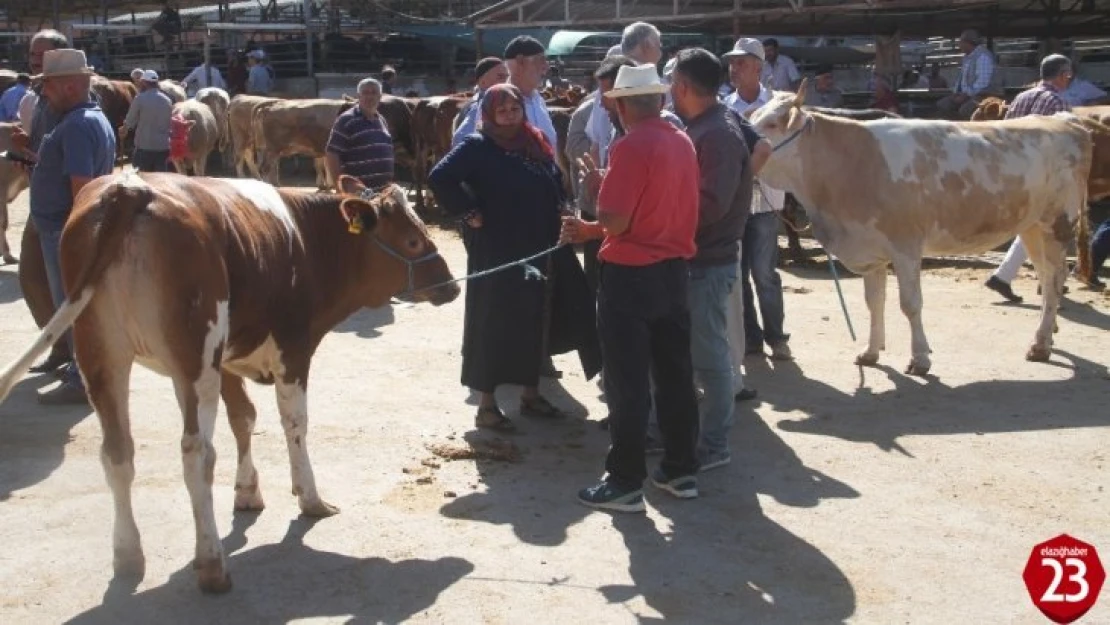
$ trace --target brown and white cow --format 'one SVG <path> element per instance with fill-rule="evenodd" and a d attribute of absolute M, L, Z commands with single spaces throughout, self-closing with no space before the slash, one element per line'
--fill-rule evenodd
<path fill-rule="evenodd" d="M 12 253 L 7 237 L 7 232 L 9 225 L 9 212 L 8 205 L 25 189 L 29 187 L 29 177 L 24 169 L 8 159 L 0 159 L 0 256 L 5 264 L 15 263 L 17 260 Z M 7 151 L 13 148 L 11 137 L 14 129 L 18 124 L 0 122 L 0 151 Z"/>
<path fill-rule="evenodd" d="M 884 312 L 887 265 L 892 265 L 899 284 L 901 306 L 912 330 L 912 358 L 906 372 L 924 375 L 931 367 L 930 350 L 922 324 L 921 263 L 923 255 L 947 255 L 985 252 L 1020 234 L 1037 269 L 1044 296 L 1041 321 L 1026 359 L 1043 362 L 1049 358 L 1057 309 L 1066 272 L 1065 253 L 1086 202 L 1086 181 L 1091 167 L 1092 145 L 1088 131 L 1064 117 L 1042 117 L 990 122 L 957 122 L 898 119 L 862 122 L 836 118 L 804 110 L 805 81 L 797 94 L 778 93 L 751 117 L 752 124 L 777 147 L 759 177 L 770 185 L 794 193 L 809 211 L 815 237 L 851 271 L 863 275 L 871 322 L 869 346 L 857 359 L 857 364 L 874 365 L 885 346 Z"/>
<path fill-rule="evenodd" d="M 305 515 L 321 517 L 338 512 L 319 496 L 307 450 L 307 385 L 312 355 L 329 330 L 359 308 L 384 306 L 393 296 L 407 291 L 412 300 L 443 304 L 456 299 L 460 290 L 422 222 L 408 206 L 398 186 L 369 198 L 356 180 L 345 176 L 339 181 L 347 194 L 318 194 L 279 189 L 255 180 L 180 177 L 176 174 L 136 174 L 131 172 L 97 178 L 80 191 L 62 237 L 61 260 L 67 299 L 32 347 L 0 375 L 0 401 L 29 367 L 72 324 L 77 360 L 103 429 L 102 463 L 115 501 L 114 566 L 117 575 L 143 575 L 145 561 L 131 505 L 134 446 L 129 427 L 128 386 L 134 361 L 171 378 L 185 423 L 180 446 L 197 535 L 195 567 L 202 590 L 221 593 L 231 586 L 212 504 L 213 467 L 216 460 L 212 437 L 221 396 L 239 449 L 235 509 L 261 510 L 264 506 L 250 449 L 256 411 L 245 391 L 243 378 L 274 386 L 290 458 L 293 490 Z"/>
<path fill-rule="evenodd" d="M 245 177 L 248 171 L 252 175 L 257 178 L 261 177 L 254 144 L 253 115 L 255 109 L 262 105 L 279 101 L 275 98 L 243 94 L 239 94 L 231 99 L 228 109 L 228 119 L 229 135 L 236 173 L 240 177 Z"/>
<path fill-rule="evenodd" d="M 450 151 L 454 120 L 460 108 L 467 100 L 450 96 L 439 96 L 421 99 L 415 107 L 412 118 L 412 136 L 416 152 L 416 169 L 413 173 L 417 209 L 422 211 L 426 208 L 425 197 L 427 175 L 438 161 Z"/>
<path fill-rule="evenodd" d="M 254 147 L 259 156 L 261 178 L 273 184 L 280 184 L 280 160 L 284 157 L 299 155 L 307 156 L 313 159 L 316 171 L 316 182 L 319 189 L 332 188 L 332 181 L 328 180 L 325 164 L 325 150 L 332 126 L 339 114 L 355 105 L 354 101 L 326 99 L 301 99 L 297 100 L 281 100 L 259 105 L 252 111 L 252 128 Z"/>
<path fill-rule="evenodd" d="M 191 169 L 193 174 L 199 176 L 205 175 L 209 155 L 218 146 L 220 137 L 220 129 L 215 116 L 208 105 L 195 99 L 191 99 L 173 105 L 173 111 L 187 120 L 194 122 L 188 132 L 188 157 L 181 159 L 170 159 L 178 173 L 185 174 Z"/>
<path fill-rule="evenodd" d="M 121 140 L 119 136 L 119 129 L 124 125 L 124 121 L 132 103 L 137 94 L 137 90 L 133 82 L 113 80 L 97 75 L 92 78 L 90 88 L 96 96 L 103 111 L 109 122 L 115 130 L 117 142 L 117 159 L 121 158 L 132 153 L 133 134 Z"/>

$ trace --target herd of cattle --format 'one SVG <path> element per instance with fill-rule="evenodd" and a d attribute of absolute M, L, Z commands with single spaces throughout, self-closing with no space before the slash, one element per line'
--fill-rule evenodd
<path fill-rule="evenodd" d="M 213 507 L 214 426 L 222 398 L 237 444 L 235 509 L 262 510 L 264 504 L 250 446 L 257 411 L 244 389 L 244 379 L 274 386 L 289 455 L 294 494 L 306 516 L 327 516 L 338 512 L 319 494 L 307 449 L 307 382 L 313 354 L 329 330 L 360 308 L 382 306 L 401 293 L 439 306 L 457 299 L 461 290 L 399 185 L 373 195 L 351 176 L 339 176 L 336 194 L 309 193 L 246 179 L 216 179 L 126 172 L 98 178 L 79 192 L 59 250 L 68 298 L 34 343 L 0 374 L 0 402 L 33 363 L 71 325 L 86 389 L 103 425 L 103 465 L 114 499 L 113 563 L 117 575 L 142 578 L 146 562 L 131 503 L 135 451 L 127 400 L 132 362 L 171 377 L 183 416 L 182 457 L 196 531 L 194 567 L 201 589 L 225 593 L 232 585 Z M 760 175 L 771 185 L 792 191 L 808 210 L 818 239 L 850 269 L 863 275 L 872 325 L 867 349 L 856 362 L 874 365 L 885 346 L 884 309 L 887 265 L 893 265 L 912 335 L 910 373 L 925 374 L 931 366 L 921 315 L 921 255 L 981 252 L 1021 234 L 1039 271 L 1046 302 L 1027 359 L 1047 360 L 1065 269 L 1065 250 L 1086 201 L 1109 191 L 1110 129 L 1090 115 L 967 123 L 895 119 L 863 121 L 803 107 L 805 81 L 798 94 L 780 93 L 752 116 L 752 123 L 778 148 Z M 238 170 L 277 183 L 279 159 L 296 154 L 314 157 L 321 187 L 330 183 L 318 169 L 331 123 L 353 100 L 295 100 L 227 95 L 213 90 L 190 102 L 175 92 L 180 113 L 195 120 L 197 162 L 176 164 L 204 173 L 203 161 L 213 149 L 222 150 Z M 426 168 L 450 148 L 451 127 L 464 96 L 412 99 L 384 96 L 380 109 L 395 139 L 397 160 L 421 186 Z M 135 92 L 131 84 L 97 79 L 93 85 L 114 126 L 119 127 Z M 26 174 L 0 161 L 1 200 L 11 199 L 26 186 Z M 551 106 L 553 120 L 563 142 L 572 106 Z M 0 147 L 9 140 L 7 129 L 0 127 Z"/>

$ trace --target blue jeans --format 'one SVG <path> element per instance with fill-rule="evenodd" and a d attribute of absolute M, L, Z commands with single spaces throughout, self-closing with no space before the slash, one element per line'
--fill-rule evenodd
<path fill-rule="evenodd" d="M 688 296 L 691 319 L 691 351 L 694 374 L 704 390 L 705 396 L 700 405 L 700 439 L 698 447 L 699 458 L 710 457 L 728 452 L 728 434 L 733 422 L 734 405 L 732 364 L 729 346 L 727 320 L 727 302 L 737 278 L 736 263 L 717 266 L 691 268 Z"/>
<path fill-rule="evenodd" d="M 43 254 L 45 268 L 52 298 L 56 309 L 60 309 L 66 298 L 60 264 L 60 238 L 63 231 L 50 228 L 43 228 L 43 224 L 36 221 L 35 225 L 38 230 L 40 242 Z M 75 358 L 73 364 L 65 370 L 64 382 L 82 387 L 83 385 Z M 67 342 L 71 354 L 75 354 L 71 329 L 67 330 L 63 338 Z"/>
<path fill-rule="evenodd" d="M 781 279 L 777 271 L 778 252 L 777 241 L 779 225 L 777 211 L 752 214 L 746 224 L 742 246 L 742 281 L 745 332 L 748 349 L 756 349 L 764 343 L 772 346 L 788 341 L 790 337 L 783 332 L 784 318 L 784 306 Z M 758 311 L 763 323 L 762 329 L 756 314 L 755 300 L 749 278 L 754 284 L 758 299 Z"/>
<path fill-rule="evenodd" d="M 1091 277 L 1096 277 L 1103 265 L 1110 256 L 1110 217 L 1101 223 L 1091 240 L 1090 247 L 1092 272 Z"/>

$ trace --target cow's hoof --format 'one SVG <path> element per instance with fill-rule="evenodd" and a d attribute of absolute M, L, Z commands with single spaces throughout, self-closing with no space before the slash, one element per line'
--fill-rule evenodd
<path fill-rule="evenodd" d="M 1050 359 L 1051 351 L 1048 347 L 1034 345 L 1029 348 L 1026 355 L 1026 360 L 1033 362 L 1046 362 Z"/>
<path fill-rule="evenodd" d="M 927 361 L 921 362 L 911 360 L 905 370 L 906 375 L 923 376 L 927 375 L 931 367 L 931 363 Z"/>
<path fill-rule="evenodd" d="M 116 549 L 114 552 L 113 563 L 113 570 L 116 577 L 128 579 L 142 580 L 145 576 L 145 557 L 141 551 Z"/>
<path fill-rule="evenodd" d="M 302 513 L 308 517 L 319 518 L 329 517 L 339 513 L 339 508 L 333 506 L 322 500 L 319 499 L 313 502 L 302 502 L 301 507 Z"/>
<path fill-rule="evenodd" d="M 219 559 L 211 559 L 199 564 L 194 563 L 194 567 L 197 571 L 198 584 L 201 590 L 206 593 L 219 594 L 228 592 L 232 586 L 232 581 L 223 564 Z"/>
<path fill-rule="evenodd" d="M 253 512 L 259 512 L 265 509 L 264 501 L 257 487 L 250 490 L 244 490 L 236 492 L 234 507 L 234 511 Z"/>
<path fill-rule="evenodd" d="M 877 352 L 864 352 L 856 356 L 855 364 L 859 366 L 867 366 L 869 367 L 874 366 L 878 363 L 879 355 Z"/>

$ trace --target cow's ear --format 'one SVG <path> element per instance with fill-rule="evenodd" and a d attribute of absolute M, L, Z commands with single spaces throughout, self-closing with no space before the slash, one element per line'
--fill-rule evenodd
<path fill-rule="evenodd" d="M 801 82 L 797 91 L 794 101 L 794 107 L 800 108 L 804 104 L 806 92 L 808 85 L 808 77 L 804 77 Z"/>
<path fill-rule="evenodd" d="M 336 182 L 336 187 L 341 193 L 349 195 L 360 195 L 366 190 L 366 186 L 359 180 L 353 176 L 341 174 Z"/>
<path fill-rule="evenodd" d="M 366 231 L 373 231 L 378 221 L 378 208 L 373 204 L 362 199 L 350 198 L 340 203 L 340 213 L 348 225 L 348 231 L 353 234 L 360 234 Z"/>

